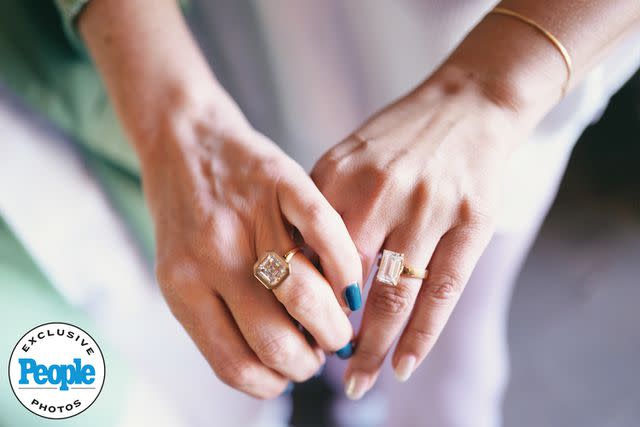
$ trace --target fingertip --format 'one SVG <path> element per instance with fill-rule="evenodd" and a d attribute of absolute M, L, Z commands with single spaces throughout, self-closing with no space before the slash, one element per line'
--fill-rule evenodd
<path fill-rule="evenodd" d="M 394 375 L 396 379 L 400 382 L 406 382 L 411 376 L 415 369 L 417 360 L 415 356 L 411 355 L 402 355 L 396 365 L 394 367 Z"/>
<path fill-rule="evenodd" d="M 365 394 L 372 386 L 372 380 L 369 375 L 357 372 L 353 372 L 355 373 L 350 374 L 345 383 L 345 394 L 348 399 L 353 400 L 360 400 Z"/>
<path fill-rule="evenodd" d="M 355 350 L 355 345 L 350 341 L 343 347 L 335 352 L 336 356 L 337 356 L 341 359 L 345 360 L 350 358 L 353 354 Z"/>
<path fill-rule="evenodd" d="M 290 395 L 293 391 L 295 387 L 294 383 L 291 381 L 290 380 L 287 384 L 287 385 L 280 395 L 281 396 L 286 396 Z"/>
<path fill-rule="evenodd" d="M 322 365 L 323 367 L 326 361 L 326 357 L 324 352 L 322 348 L 318 347 L 315 347 L 314 349 L 314 353 L 315 353 L 322 368 Z"/>
<path fill-rule="evenodd" d="M 347 305 L 351 311 L 355 311 L 359 310 L 362 306 L 362 297 L 360 287 L 358 282 L 354 282 L 345 288 L 343 292 L 343 296 L 345 301 Z"/>
<path fill-rule="evenodd" d="M 322 364 L 318 370 L 314 375 L 313 378 L 317 378 L 321 377 L 324 371 L 326 364 Z"/>

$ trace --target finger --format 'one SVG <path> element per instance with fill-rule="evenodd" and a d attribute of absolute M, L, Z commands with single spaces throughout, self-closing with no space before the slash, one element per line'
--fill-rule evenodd
<path fill-rule="evenodd" d="M 361 328 L 358 334 L 356 351 L 350 362 L 345 375 L 347 396 L 352 399 L 359 399 L 372 387 L 387 354 L 393 343 L 400 333 L 404 324 L 408 319 L 423 280 L 402 275 L 396 286 L 385 284 L 376 279 L 368 295 Z M 420 270 L 424 270 L 441 234 L 433 231 L 425 232 L 425 227 L 416 225 L 394 230 L 387 239 L 383 248 L 400 253 L 404 253 L 404 264 Z M 379 273 L 386 270 L 381 262 Z"/>
<path fill-rule="evenodd" d="M 383 223 L 377 213 L 379 211 L 373 206 L 363 206 L 363 209 L 369 212 L 365 214 L 348 210 L 344 213 L 344 221 L 355 244 L 360 255 L 363 274 L 364 277 L 362 290 L 365 294 L 369 277 L 378 259 L 380 248 L 382 247 L 387 236 L 387 231 L 391 228 L 391 224 Z M 341 200 L 329 199 L 333 206 L 344 206 L 350 202 Z"/>
<path fill-rule="evenodd" d="M 342 348 L 349 343 L 353 335 L 353 329 L 343 309 L 338 303 L 331 288 L 325 279 L 320 273 L 302 253 L 298 253 L 290 261 L 291 274 L 284 282 L 273 291 L 278 300 L 283 304 L 291 316 L 299 322 L 313 337 L 320 347 L 329 352 L 334 352 Z"/>
<path fill-rule="evenodd" d="M 321 348 L 333 352 L 342 348 L 351 340 L 353 333 L 351 325 L 343 309 L 336 299 L 330 285 L 323 276 L 300 251 L 289 260 L 289 276 L 273 290 L 274 295 L 284 306 L 290 315 L 296 320 L 310 333 Z M 258 227 L 256 245 L 261 257 L 267 250 L 282 254 L 294 247 L 295 244 L 286 229 L 281 217 L 267 219 L 263 232 L 262 227 Z"/>
<path fill-rule="evenodd" d="M 359 197 L 365 194 L 378 191 L 365 180 L 365 184 L 359 181 L 351 182 L 351 188 L 357 188 L 355 196 L 353 191 L 344 191 L 344 187 L 336 183 L 337 175 L 335 171 L 335 167 L 331 167 L 331 161 L 320 160 L 316 165 L 312 173 L 312 177 L 326 199 L 334 209 L 340 213 L 350 236 L 355 245 L 359 255 L 361 264 L 361 270 L 363 274 L 362 293 L 365 293 L 370 274 L 379 254 L 379 250 L 387 236 L 388 230 L 392 229 L 398 223 L 396 215 L 380 215 L 381 211 L 390 211 L 381 205 L 381 200 L 377 197 Z M 340 143 L 325 156 L 333 156 L 334 152 L 344 149 L 343 145 L 352 145 L 349 138 L 346 143 Z M 394 209 L 390 209 L 391 213 L 395 213 Z M 323 171 L 326 167 L 329 171 Z"/>
<path fill-rule="evenodd" d="M 424 282 L 417 299 L 415 308 L 407 325 L 402 334 L 395 351 L 392 362 L 396 376 L 401 381 L 406 381 L 414 370 L 425 358 L 436 342 L 456 304 L 472 272 L 491 236 L 490 227 L 478 226 L 459 226 L 447 232 L 439 242 L 429 266 L 429 275 Z"/>
<path fill-rule="evenodd" d="M 185 328 L 219 379 L 228 385 L 236 389 L 258 398 L 274 398 L 281 394 L 288 385 L 289 380 L 266 366 L 261 362 L 245 341 L 223 301 L 217 296 L 211 294 L 209 290 L 193 286 L 188 297 L 180 298 L 184 303 L 171 304 L 173 313 Z"/>
<path fill-rule="evenodd" d="M 268 290 L 253 278 L 248 278 L 222 291 L 222 295 L 243 336 L 262 363 L 295 382 L 303 382 L 315 375 L 325 361 L 323 353 L 313 348 L 309 343 L 302 332 L 298 329 L 283 307 Z"/>
<path fill-rule="evenodd" d="M 354 311 L 360 309 L 362 305 L 360 284 L 362 280 L 362 267 L 356 247 L 353 242 L 341 217 L 323 196 L 307 175 L 296 181 L 280 181 L 278 185 L 278 200 L 283 214 L 289 222 L 299 230 L 307 244 L 319 255 L 324 274 L 331 285 L 338 301 L 343 304 L 343 308 Z"/>

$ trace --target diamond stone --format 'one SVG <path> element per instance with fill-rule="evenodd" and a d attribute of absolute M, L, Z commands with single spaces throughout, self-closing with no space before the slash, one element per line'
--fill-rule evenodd
<path fill-rule="evenodd" d="M 289 268 L 288 264 L 281 256 L 274 252 L 268 252 L 259 260 L 255 269 L 255 277 L 266 287 L 271 289 L 280 284 L 289 274 Z"/>
<path fill-rule="evenodd" d="M 376 278 L 380 282 L 387 285 L 396 286 L 403 269 L 404 258 L 403 254 L 384 249 Z"/>

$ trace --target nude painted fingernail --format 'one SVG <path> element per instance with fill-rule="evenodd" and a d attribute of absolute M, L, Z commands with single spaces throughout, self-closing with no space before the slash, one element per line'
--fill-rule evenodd
<path fill-rule="evenodd" d="M 361 399 L 368 390 L 369 382 L 368 376 L 361 374 L 357 373 L 353 373 L 346 382 L 345 387 L 345 393 L 348 398 L 352 400 L 357 400 Z"/>
<path fill-rule="evenodd" d="M 409 378 L 413 372 L 416 364 L 416 358 L 412 355 L 404 355 L 400 360 L 394 370 L 395 378 L 400 382 L 406 382 Z"/>

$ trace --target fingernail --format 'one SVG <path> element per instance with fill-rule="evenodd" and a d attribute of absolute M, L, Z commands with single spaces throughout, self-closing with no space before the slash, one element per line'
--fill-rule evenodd
<path fill-rule="evenodd" d="M 318 358 L 318 359 L 323 366 L 326 361 L 326 357 L 324 352 L 320 347 L 319 349 L 318 347 L 314 349 L 314 352 Z"/>
<path fill-rule="evenodd" d="M 324 370 L 325 366 L 325 364 L 322 364 L 318 370 L 314 375 L 314 378 L 319 378 L 322 374 Z"/>
<path fill-rule="evenodd" d="M 287 385 L 287 386 L 281 395 L 284 396 L 288 395 L 292 393 L 294 388 L 294 384 L 293 382 L 289 382 Z"/>
<path fill-rule="evenodd" d="M 362 305 L 362 301 L 360 288 L 359 284 L 356 282 L 347 287 L 344 291 L 344 298 L 348 306 L 351 311 L 356 311 L 360 309 Z"/>
<path fill-rule="evenodd" d="M 349 378 L 345 384 L 345 393 L 347 397 L 352 400 L 357 400 L 361 399 L 368 390 L 369 382 L 368 376 L 361 374 L 357 373 L 353 373 Z"/>
<path fill-rule="evenodd" d="M 338 350 L 337 350 L 335 354 L 341 359 L 346 359 L 350 358 L 353 354 L 354 348 L 352 342 L 350 342 L 342 348 Z"/>
<path fill-rule="evenodd" d="M 399 361 L 397 365 L 394 370 L 395 378 L 400 382 L 406 382 L 412 374 L 415 367 L 416 362 L 416 358 L 412 355 L 404 355 Z"/>
<path fill-rule="evenodd" d="M 320 361 L 320 366 L 318 370 L 314 375 L 314 379 L 320 377 L 324 369 L 326 362 L 326 357 L 324 351 L 320 348 L 315 348 L 314 350 Z"/>

